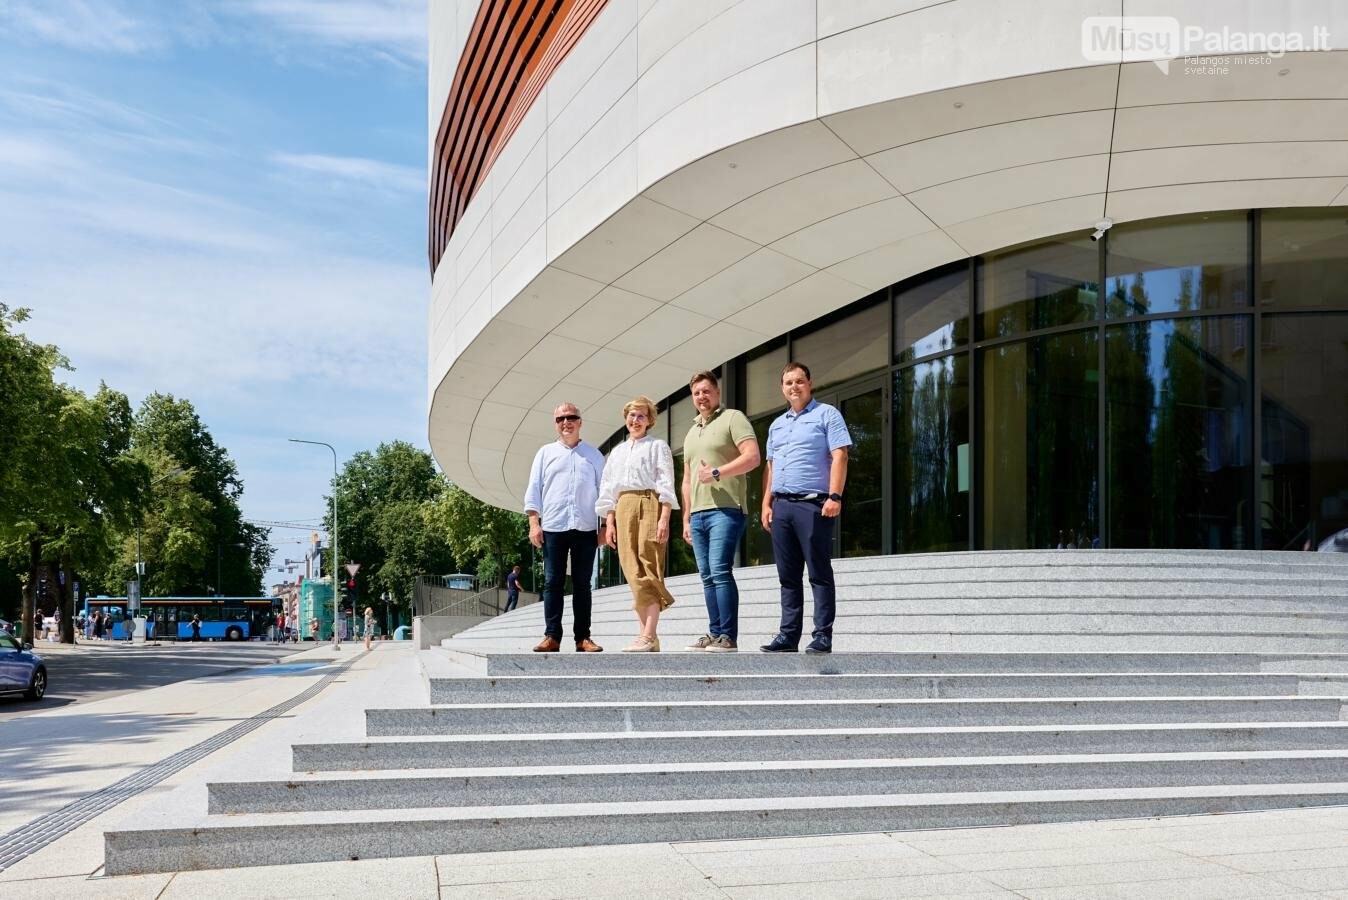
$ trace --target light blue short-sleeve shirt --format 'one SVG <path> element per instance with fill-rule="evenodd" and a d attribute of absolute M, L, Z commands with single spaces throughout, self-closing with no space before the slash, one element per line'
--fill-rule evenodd
<path fill-rule="evenodd" d="M 770 425 L 765 456 L 772 464 L 772 489 L 774 493 L 828 493 L 832 451 L 852 444 L 846 424 L 841 414 L 835 407 L 812 399 L 798 414 L 788 409 Z"/>

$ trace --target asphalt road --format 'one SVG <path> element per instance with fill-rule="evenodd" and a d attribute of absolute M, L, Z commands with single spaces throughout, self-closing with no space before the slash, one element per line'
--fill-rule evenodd
<path fill-rule="evenodd" d="M 72 704 L 104 699 L 139 690 L 275 662 L 278 658 L 312 647 L 311 643 L 281 646 L 265 642 L 231 643 L 168 643 L 158 646 L 118 646 L 100 649 L 52 651 L 42 655 L 49 673 L 49 687 L 44 699 L 36 703 L 24 700 L 20 695 L 0 695 L 0 720 L 23 716 Z"/>

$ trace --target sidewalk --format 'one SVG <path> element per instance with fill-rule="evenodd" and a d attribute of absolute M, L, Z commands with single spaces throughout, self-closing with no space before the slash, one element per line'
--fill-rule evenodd
<path fill-rule="evenodd" d="M 125 823 L 145 824 L 203 812 L 207 781 L 273 778 L 289 770 L 292 741 L 352 739 L 363 734 L 362 710 L 369 706 L 418 706 L 426 702 L 418 659 L 408 644 L 381 643 L 368 655 L 357 644 L 311 647 L 286 659 L 288 674 L 266 675 L 256 670 L 180 684 L 15 721 L 30 724 L 25 744 L 11 748 L 8 729 L 0 734 L 0 766 L 29 765 L 20 779 L 0 783 L 0 833 L 201 740 L 314 685 L 335 659 L 356 659 L 324 692 L 0 872 L 0 898 L 279 898 L 629 897 L 830 898 L 907 897 L 1016 898 L 1020 899 L 1315 897 L 1348 900 L 1348 807 L 1215 816 L 699 843 L 667 843 L 370 860 L 112 877 L 102 876 L 102 830 Z"/>

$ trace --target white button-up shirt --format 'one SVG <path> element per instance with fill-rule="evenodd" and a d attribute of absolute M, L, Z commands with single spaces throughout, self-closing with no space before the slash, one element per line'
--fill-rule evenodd
<path fill-rule="evenodd" d="M 552 532 L 574 530 L 594 532 L 597 528 L 594 512 L 604 468 L 604 458 L 596 448 L 582 440 L 572 448 L 558 440 L 540 448 L 534 458 L 524 500 L 524 511 L 539 513 L 541 530 Z"/>
<path fill-rule="evenodd" d="M 625 491 L 653 490 L 658 494 L 660 502 L 670 504 L 672 509 L 679 508 L 674 486 L 672 450 L 665 441 L 648 435 L 634 441 L 629 438 L 611 450 L 603 471 L 603 476 L 595 511 L 600 518 L 604 517 L 616 506 L 618 495 Z"/>

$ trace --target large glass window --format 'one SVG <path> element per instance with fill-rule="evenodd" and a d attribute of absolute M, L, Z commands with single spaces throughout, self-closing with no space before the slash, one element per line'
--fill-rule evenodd
<path fill-rule="evenodd" d="M 1244 316 L 1161 320 L 1107 328 L 1107 456 L 1111 547 L 1246 548 L 1246 530 L 1251 511 L 1249 360 L 1246 340 L 1247 320 Z"/>
<path fill-rule="evenodd" d="M 988 339 L 1056 326 L 1093 321 L 1097 316 L 1099 269 L 1099 246 L 1086 237 L 1052 240 L 987 256 L 978 267 L 978 305 L 981 316 L 981 337 Z"/>
<path fill-rule="evenodd" d="M 773 563 L 773 558 L 770 535 L 761 526 L 760 514 L 763 497 L 763 474 L 766 462 L 747 474 L 746 499 L 748 519 L 745 532 L 745 565 L 764 565 Z M 776 414 L 756 418 L 752 423 L 761 453 L 765 453 L 769 428 Z"/>
<path fill-rule="evenodd" d="M 683 443 L 697 413 L 690 394 L 672 404 L 665 415 L 668 420 L 669 443 L 674 454 L 678 455 L 682 453 Z"/>
<path fill-rule="evenodd" d="M 1106 290 L 1108 316 L 1113 317 L 1211 309 L 1229 309 L 1248 305 L 1248 214 L 1244 211 L 1173 217 L 1118 225 L 1107 233 Z"/>
<path fill-rule="evenodd" d="M 852 443 L 849 453 L 844 503 L 837 530 L 840 556 L 873 556 L 885 552 L 883 537 L 884 499 L 884 386 L 875 386 L 859 392 L 849 393 L 829 402 L 835 402 L 847 425 Z"/>
<path fill-rule="evenodd" d="M 1294 550 L 1315 546 L 1340 529 L 1348 528 L 1348 314 L 1330 315 L 1295 315 L 1266 317 L 1263 324 L 1277 339 L 1264 341 L 1262 361 L 1262 454 L 1260 498 L 1264 548 Z"/>
<path fill-rule="evenodd" d="M 894 461 L 894 545 L 898 553 L 969 549 L 968 514 L 970 484 L 968 354 L 957 354 L 914 365 L 895 372 L 892 398 Z"/>
<path fill-rule="evenodd" d="M 1294 209 L 1266 210 L 1261 215 L 1261 272 L 1259 290 L 1260 307 L 1272 309 L 1342 307 L 1348 306 L 1348 208 L 1332 209 Z"/>
<path fill-rule="evenodd" d="M 967 344 L 969 339 L 969 264 L 962 262 L 906 283 L 897 288 L 894 295 L 894 354 L 898 362 L 904 362 L 949 350 Z"/>
<path fill-rule="evenodd" d="M 987 549 L 1095 546 L 1098 535 L 1098 343 L 1096 329 L 1000 345 L 983 351 L 980 357 L 984 395 L 981 440 L 982 485 L 982 546 Z"/>
<path fill-rule="evenodd" d="M 815 390 L 845 381 L 855 376 L 886 367 L 889 361 L 888 304 L 877 303 L 792 340 L 792 352 L 794 359 L 809 366 Z M 780 366 L 775 374 L 780 377 Z"/>
<path fill-rule="evenodd" d="M 751 417 L 785 406 L 785 400 L 781 391 L 781 373 L 788 361 L 786 342 L 762 349 L 749 356 L 745 363 L 744 412 Z"/>

